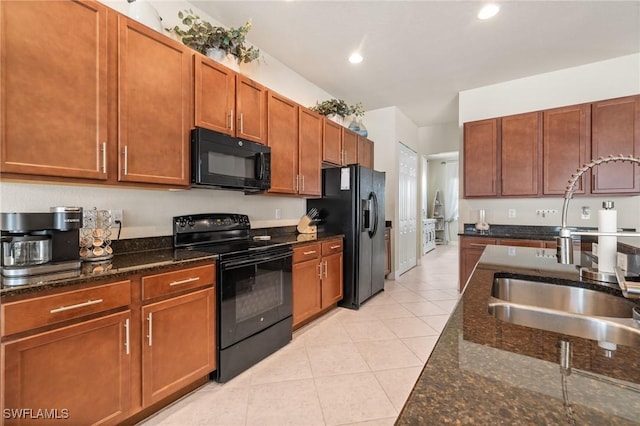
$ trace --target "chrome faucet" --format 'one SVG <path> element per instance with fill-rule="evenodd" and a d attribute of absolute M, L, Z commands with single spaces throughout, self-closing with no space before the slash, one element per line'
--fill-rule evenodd
<path fill-rule="evenodd" d="M 640 164 L 640 158 L 636 158 L 632 156 L 625 156 L 621 155 L 612 155 L 594 160 L 578 169 L 576 173 L 572 174 L 571 178 L 565 192 L 562 213 L 562 225 L 557 238 L 557 259 L 559 263 L 566 264 L 573 264 L 573 245 L 572 237 L 576 235 L 581 236 L 640 236 L 640 232 L 611 232 L 589 231 L 573 231 L 567 227 L 567 217 L 569 202 L 573 195 L 578 181 L 589 170 L 601 164 L 612 162 L 627 162 Z M 625 281 L 623 271 L 618 267 L 615 274 L 615 280 L 621 288 L 626 297 L 640 297 L 640 283 L 630 283 Z"/>

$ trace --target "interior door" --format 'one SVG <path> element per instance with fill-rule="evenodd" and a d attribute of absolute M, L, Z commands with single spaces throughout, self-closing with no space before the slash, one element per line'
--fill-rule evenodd
<path fill-rule="evenodd" d="M 417 250 L 417 153 L 401 143 L 399 143 L 399 219 L 398 268 L 398 274 L 401 274 L 416 266 L 417 258 L 416 254 Z"/>

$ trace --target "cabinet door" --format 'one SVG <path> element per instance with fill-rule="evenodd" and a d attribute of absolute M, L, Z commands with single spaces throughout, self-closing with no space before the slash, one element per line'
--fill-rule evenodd
<path fill-rule="evenodd" d="M 271 188 L 268 192 L 297 194 L 300 183 L 298 172 L 298 108 L 297 104 L 273 92 L 268 93 L 268 144 L 271 148 Z"/>
<path fill-rule="evenodd" d="M 336 165 L 343 165 L 342 144 L 342 126 L 326 118 L 323 118 L 323 138 L 322 157 L 322 161 Z"/>
<path fill-rule="evenodd" d="M 488 119 L 464 124 L 464 197 L 496 197 L 498 194 L 497 181 L 498 161 L 498 132 L 497 119 Z"/>
<path fill-rule="evenodd" d="M 319 115 L 303 107 L 299 107 L 299 165 L 300 185 L 298 193 L 303 195 L 318 196 L 322 195 L 321 153 L 322 145 L 322 117 Z"/>
<path fill-rule="evenodd" d="M 501 195 L 508 196 L 534 196 L 539 195 L 540 185 L 539 181 L 541 177 L 539 172 L 541 151 L 541 121 L 539 112 L 535 112 L 501 118 Z"/>
<path fill-rule="evenodd" d="M 497 239 L 488 238 L 466 237 L 460 237 L 460 254 L 459 287 L 459 291 L 462 291 L 482 254 L 486 245 L 497 245 Z"/>
<path fill-rule="evenodd" d="M 210 59 L 198 54 L 194 54 L 194 99 L 195 125 L 230 135 L 234 135 L 234 120 L 236 74 L 231 70 Z"/>
<path fill-rule="evenodd" d="M 327 257 L 323 257 L 323 276 L 321 285 L 322 289 L 321 300 L 321 306 L 324 308 L 340 301 L 343 297 L 343 253 L 339 253 Z"/>
<path fill-rule="evenodd" d="M 596 158 L 622 154 L 636 157 L 640 156 L 640 96 L 635 96 L 592 103 L 592 157 Z M 640 192 L 640 168 L 637 164 L 616 162 L 598 166 L 592 169 L 592 193 L 633 193 Z"/>
<path fill-rule="evenodd" d="M 209 288 L 142 307 L 143 334 L 142 353 L 142 374 L 143 406 L 148 406 L 206 375 L 216 369 L 215 336 L 215 289 Z"/>
<path fill-rule="evenodd" d="M 320 264 L 318 259 L 293 264 L 292 268 L 293 296 L 293 327 L 295 327 L 321 310 L 322 306 L 321 296 L 320 273 Z"/>
<path fill-rule="evenodd" d="M 373 142 L 361 136 L 358 136 L 358 155 L 357 153 L 358 158 L 357 162 L 363 166 L 373 169 L 374 165 L 373 156 Z"/>
<path fill-rule="evenodd" d="M 68 418 L 70 423 L 77 424 L 117 423 L 127 417 L 130 406 L 131 344 L 129 339 L 130 313 L 126 311 L 87 321 L 6 343 L 1 344 L 4 369 L 2 376 L 4 392 L 3 409 L 56 409 L 58 418 Z M 15 424 L 9 420 L 6 424 Z"/>
<path fill-rule="evenodd" d="M 235 136 L 267 145 L 267 92 L 266 88 L 246 77 L 238 74 L 236 82 L 236 124 L 237 128 Z"/>
<path fill-rule="evenodd" d="M 355 133 L 343 127 L 342 143 L 343 149 L 344 154 L 343 165 L 354 164 L 358 162 L 358 155 L 357 151 L 358 147 L 358 135 Z"/>
<path fill-rule="evenodd" d="M 588 142 L 590 135 L 590 108 L 589 104 L 583 104 L 543 111 L 543 195 L 563 195 L 571 177 L 580 167 L 588 162 L 590 158 L 590 151 Z M 576 189 L 575 194 L 583 194 L 587 192 L 586 185 L 590 181 L 583 176 Z"/>
<path fill-rule="evenodd" d="M 119 15 L 118 63 L 119 71 L 118 91 L 119 149 L 119 181 L 180 185 L 187 185 L 189 181 L 189 133 L 191 125 L 191 79 L 190 75 L 191 51 L 181 44 L 145 26 Z"/>
<path fill-rule="evenodd" d="M 0 6 L 0 49 L 2 53 L 1 104 L 0 125 L 1 137 L 0 172 L 66 177 L 74 177 L 107 180 L 106 164 L 107 124 L 107 8 L 99 3 L 89 1 L 85 2 L 59 1 L 46 3 L 31 1 L 1 1 Z"/>

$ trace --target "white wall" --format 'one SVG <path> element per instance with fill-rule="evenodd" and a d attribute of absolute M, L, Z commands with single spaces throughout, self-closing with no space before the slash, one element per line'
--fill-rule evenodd
<path fill-rule="evenodd" d="M 399 143 L 401 142 L 417 152 L 419 147 L 418 140 L 418 128 L 403 112 L 396 107 L 388 107 L 367 112 L 363 121 L 369 132 L 369 138 L 375 142 L 374 149 L 374 169 L 386 172 L 385 216 L 387 220 L 391 220 L 393 225 L 392 234 L 392 240 L 394 255 L 393 270 L 389 277 L 393 278 L 395 274 L 395 268 L 398 263 L 398 251 L 395 243 L 399 238 L 399 229 L 397 225 L 399 220 L 398 197 L 398 177 Z M 420 212 L 416 211 L 417 217 L 421 217 Z M 420 203 L 416 203 L 418 210 L 420 209 Z M 418 254 L 420 247 L 416 247 Z M 419 227 L 418 233 L 422 232 Z"/>
<path fill-rule="evenodd" d="M 0 211 L 48 211 L 49 206 L 71 205 L 85 208 L 124 209 L 124 226 L 121 238 L 132 238 L 152 236 L 171 235 L 171 217 L 184 214 L 210 212 L 234 212 L 248 214 L 254 227 L 280 226 L 295 225 L 305 211 L 306 203 L 304 199 L 261 195 L 246 196 L 238 192 L 196 189 L 187 191 L 175 191 L 120 188 L 109 188 L 102 186 L 79 186 L 32 183 L 17 183 L 4 181 L 0 183 Z M 308 82 L 262 50 L 265 59 L 258 65 L 252 64 L 242 65 L 241 72 L 301 104 L 309 106 L 314 105 L 316 101 L 333 97 L 320 88 Z M 193 8 L 203 19 L 219 24 L 216 20 L 184 1 L 158 1 L 149 1 L 158 11 L 166 28 L 180 23 L 177 17 L 178 10 Z M 125 0 L 101 1 L 125 15 L 130 5 Z M 275 220 L 275 209 L 281 209 L 281 220 Z"/>
<path fill-rule="evenodd" d="M 459 137 L 462 141 L 462 123 L 488 118 L 637 94 L 640 94 L 640 53 L 609 60 L 529 77 L 461 92 L 459 98 Z M 487 222 L 495 224 L 515 224 L 559 226 L 561 221 L 562 198 L 546 198 L 528 199 L 530 198 L 481 200 L 461 199 L 459 229 L 466 223 L 475 223 L 477 219 L 477 209 L 487 209 Z M 597 226 L 597 210 L 601 208 L 602 197 L 576 197 L 570 204 L 568 215 L 568 224 L 576 226 Z M 640 196 L 632 197 L 605 197 L 615 201 L 619 226 L 624 227 L 640 228 Z M 559 213 L 545 218 L 536 215 L 535 209 L 556 209 Z M 580 219 L 580 206 L 591 206 L 591 219 L 587 220 Z M 510 207 L 516 209 L 516 218 L 507 218 Z M 463 165 L 461 160 L 460 168 L 462 174 Z M 462 198 L 463 190 L 462 185 L 460 191 Z"/>
<path fill-rule="evenodd" d="M 459 135 L 459 126 L 457 122 L 453 122 L 440 125 L 422 127 L 418 129 L 419 149 L 421 154 L 426 155 L 457 151 L 461 150 Z"/>

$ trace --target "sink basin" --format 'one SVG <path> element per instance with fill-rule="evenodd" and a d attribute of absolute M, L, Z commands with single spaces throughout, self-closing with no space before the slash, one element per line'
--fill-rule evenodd
<path fill-rule="evenodd" d="M 577 287 L 520 279 L 497 277 L 493 283 L 488 305 L 488 312 L 502 321 L 516 324 L 604 342 L 609 342 L 627 346 L 640 347 L 640 325 L 633 317 L 633 308 L 637 306 L 633 301 L 604 292 Z"/>

